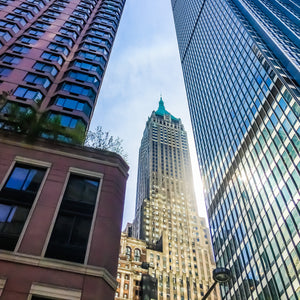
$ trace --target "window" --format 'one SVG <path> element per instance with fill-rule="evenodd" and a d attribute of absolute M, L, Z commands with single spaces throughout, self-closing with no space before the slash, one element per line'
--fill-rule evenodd
<path fill-rule="evenodd" d="M 81 27 L 78 25 L 70 22 L 66 22 L 64 25 L 65 27 L 73 29 L 77 31 L 78 32 L 82 31 L 81 30 Z"/>
<path fill-rule="evenodd" d="M 128 261 L 129 260 L 131 259 L 131 249 L 128 245 L 125 250 L 125 254 Z"/>
<path fill-rule="evenodd" d="M 103 45 L 109 48 L 111 47 L 111 43 L 108 41 L 101 38 L 100 38 L 93 36 L 89 36 L 89 35 L 85 37 L 85 40 L 93 42 L 97 44 Z"/>
<path fill-rule="evenodd" d="M 50 7 L 50 8 L 54 10 L 61 11 L 63 11 L 65 7 L 63 6 L 58 5 L 54 4 Z"/>
<path fill-rule="evenodd" d="M 141 255 L 141 251 L 139 249 L 135 249 L 134 252 L 134 261 L 135 261 L 139 262 L 140 260 Z"/>
<path fill-rule="evenodd" d="M 78 81 L 90 83 L 94 85 L 98 88 L 100 84 L 100 82 L 98 78 L 94 75 L 90 75 L 85 73 L 80 72 L 71 70 L 67 74 L 68 77 L 74 79 Z"/>
<path fill-rule="evenodd" d="M 86 22 L 88 18 L 88 14 L 86 14 L 86 13 L 85 13 L 77 10 L 73 11 L 73 15 L 83 19 L 84 19 Z"/>
<path fill-rule="evenodd" d="M 58 72 L 57 68 L 55 66 L 48 64 L 40 62 L 36 62 L 33 67 L 36 70 L 42 72 L 48 73 L 52 75 L 52 76 L 56 76 L 56 75 Z"/>
<path fill-rule="evenodd" d="M 2 62 L 10 64 L 18 64 L 21 60 L 21 58 L 13 55 L 8 54 L 4 54 L 1 58 Z"/>
<path fill-rule="evenodd" d="M 92 89 L 92 88 L 71 83 L 64 83 L 61 85 L 61 89 L 75 95 L 82 95 L 88 97 L 93 101 L 95 100 L 96 94 Z"/>
<path fill-rule="evenodd" d="M 12 69 L 10 68 L 0 66 L 0 76 L 5 76 L 5 77 L 9 76 L 10 72 L 11 74 Z"/>
<path fill-rule="evenodd" d="M 43 29 L 47 29 L 49 26 L 49 24 L 42 22 L 38 21 L 34 23 L 33 26 Z"/>
<path fill-rule="evenodd" d="M 85 23 L 85 21 L 80 18 L 74 17 L 75 16 L 70 16 L 68 20 L 75 23 L 82 25 L 86 24 Z"/>
<path fill-rule="evenodd" d="M 37 29 L 31 29 L 27 30 L 27 33 L 32 35 L 40 37 L 40 35 L 41 37 L 44 33 L 45 32 Z"/>
<path fill-rule="evenodd" d="M 70 52 L 67 47 L 63 46 L 59 44 L 54 43 L 50 43 L 48 46 L 48 50 L 49 49 L 53 51 L 60 52 L 67 56 L 69 53 Z"/>
<path fill-rule="evenodd" d="M 6 250 L 13 251 L 16 245 L 25 222 L 26 222 L 27 217 L 45 174 L 45 169 L 21 164 L 16 164 L 0 193 L 0 248 Z"/>
<path fill-rule="evenodd" d="M 62 65 L 64 61 L 62 57 L 60 55 L 49 53 L 51 52 L 43 52 L 41 56 L 43 58 L 49 61 L 55 61 L 60 65 Z"/>
<path fill-rule="evenodd" d="M 60 14 L 61 13 L 50 9 L 45 12 L 45 13 L 54 17 L 58 17 Z"/>
<path fill-rule="evenodd" d="M 30 11 L 18 8 L 16 8 L 15 10 L 14 8 L 14 13 L 25 16 L 26 17 L 29 19 L 32 19 L 33 17 L 33 15 Z"/>
<path fill-rule="evenodd" d="M 54 39 L 55 41 L 63 43 L 69 45 L 71 47 L 72 47 L 74 43 L 71 38 L 66 37 L 64 36 L 56 35 Z"/>
<path fill-rule="evenodd" d="M 19 45 L 13 45 L 11 48 L 12 51 L 23 54 L 27 54 L 30 50 L 30 48 L 25 46 Z"/>
<path fill-rule="evenodd" d="M 71 37 L 75 39 L 79 38 L 78 37 L 78 34 L 74 31 L 68 29 L 62 28 L 58 31 L 61 33 Z"/>
<path fill-rule="evenodd" d="M 124 289 L 127 290 L 128 290 L 128 284 L 124 284 Z"/>
<path fill-rule="evenodd" d="M 90 116 L 91 111 L 91 107 L 87 103 L 81 102 L 77 100 L 69 98 L 61 97 L 58 96 L 55 101 L 55 105 L 62 107 L 67 110 L 75 110 L 82 111 L 88 116 Z"/>
<path fill-rule="evenodd" d="M 13 32 L 17 33 L 20 29 L 16 24 L 12 23 L 2 20 L 0 20 L 0 27 L 11 29 L 12 29 Z"/>
<path fill-rule="evenodd" d="M 28 10 L 36 14 L 37 12 L 38 14 L 39 10 L 36 6 L 30 4 L 24 3 L 23 2 L 20 6 L 20 7 Z"/>
<path fill-rule="evenodd" d="M 9 32 L 2 30 L 0 30 L 0 37 L 2 37 L 5 41 L 9 41 L 12 37 L 12 36 Z"/>
<path fill-rule="evenodd" d="M 77 55 L 78 56 L 86 59 L 92 61 L 99 62 L 103 64 L 105 64 L 106 61 L 105 60 L 101 55 L 96 55 L 98 54 L 91 53 L 84 51 L 79 51 Z"/>
<path fill-rule="evenodd" d="M 26 22 L 25 18 L 19 16 L 14 14 L 8 14 L 7 16 L 6 14 L 6 19 L 11 20 L 18 22 L 23 26 L 26 25 L 27 21 Z"/>
<path fill-rule="evenodd" d="M 59 119 L 60 123 L 61 126 L 64 127 L 72 128 L 72 129 L 76 127 L 78 123 L 84 123 L 80 120 L 82 119 L 72 117 L 70 116 L 64 115 L 60 115 L 53 113 L 52 112 L 49 116 L 50 121 L 51 120 L 55 120 L 57 118 Z"/>
<path fill-rule="evenodd" d="M 100 66 L 90 63 L 83 61 L 76 60 L 71 64 L 74 66 L 80 68 L 84 70 L 97 72 L 101 77 L 103 73 L 103 71 L 100 67 Z"/>
<path fill-rule="evenodd" d="M 23 37 L 20 37 L 19 41 L 20 41 L 27 44 L 35 44 L 38 40 L 34 38 L 25 36 L 21 36 Z"/>
<path fill-rule="evenodd" d="M 46 253 L 46 257 L 48 257 L 82 263 L 84 262 L 86 250 L 92 222 L 99 185 L 99 180 L 85 177 L 79 175 L 71 174 L 63 198 L 49 242 Z"/>
<path fill-rule="evenodd" d="M 104 54 L 105 55 L 109 54 L 108 53 L 106 49 L 101 46 L 98 45 L 85 42 L 82 44 L 82 48 L 88 49 L 88 50 Z"/>
<path fill-rule="evenodd" d="M 30 3 L 40 6 L 40 8 L 43 8 L 45 6 L 43 2 L 44 1 L 38 0 L 27 0 L 28 3 Z"/>
<path fill-rule="evenodd" d="M 40 17 L 40 21 L 41 20 L 45 22 L 51 23 L 55 21 L 55 18 L 50 17 L 46 15 L 44 15 Z"/>
<path fill-rule="evenodd" d="M 51 83 L 51 81 L 46 77 L 30 73 L 25 76 L 24 81 L 25 81 L 32 84 L 39 85 L 43 86 L 44 88 L 48 88 Z"/>
<path fill-rule="evenodd" d="M 39 91 L 31 89 L 25 87 L 21 87 L 19 86 L 15 91 L 13 95 L 17 97 L 25 98 L 33 100 L 36 102 L 37 102 L 43 98 L 43 95 Z"/>

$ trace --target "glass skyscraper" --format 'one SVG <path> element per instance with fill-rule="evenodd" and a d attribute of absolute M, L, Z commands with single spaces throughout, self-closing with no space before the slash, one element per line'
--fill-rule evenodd
<path fill-rule="evenodd" d="M 300 127 L 299 85 L 300 81 L 300 32 L 299 21 L 300 17 L 299 2 L 290 0 L 243 0 L 195 1 L 171 0 L 181 59 L 199 162 L 205 186 L 205 197 L 217 266 L 230 268 L 233 277 L 228 286 L 224 285 L 221 289 L 223 299 L 284 299 L 295 300 L 300 298 L 299 276 L 300 272 L 300 237 L 299 233 L 300 215 L 299 139 Z"/>

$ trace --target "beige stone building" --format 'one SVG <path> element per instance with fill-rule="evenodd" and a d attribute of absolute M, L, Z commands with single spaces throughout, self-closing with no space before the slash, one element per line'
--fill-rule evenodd
<path fill-rule="evenodd" d="M 147 264 L 146 266 L 145 264 L 147 256 L 146 251 L 146 243 L 141 240 L 128 236 L 128 230 L 124 230 L 126 231 L 121 234 L 121 239 L 120 248 L 118 269 L 117 278 L 118 283 L 116 292 L 115 299 L 129 299 L 136 300 L 141 299 L 141 290 L 142 274 L 148 274 Z"/>
<path fill-rule="evenodd" d="M 140 148 L 137 193 L 135 217 L 133 225 L 133 234 L 137 238 L 145 241 L 147 245 L 146 260 L 149 264 L 149 274 L 157 279 L 157 299 L 166 300 L 200 300 L 213 283 L 212 271 L 215 267 L 213 257 L 209 231 L 203 218 L 198 216 L 194 190 L 187 136 L 182 123 L 180 119 L 176 118 L 166 111 L 163 101 L 160 99 L 158 111 L 153 111 L 147 122 Z M 219 290 L 217 287 L 208 299 L 215 300 L 219 299 Z"/>

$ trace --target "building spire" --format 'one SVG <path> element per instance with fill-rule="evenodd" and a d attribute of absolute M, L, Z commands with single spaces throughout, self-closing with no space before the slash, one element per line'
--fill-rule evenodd
<path fill-rule="evenodd" d="M 165 108 L 164 103 L 162 97 L 162 95 L 160 95 L 159 108 L 159 110 L 161 110 L 165 111 Z"/>

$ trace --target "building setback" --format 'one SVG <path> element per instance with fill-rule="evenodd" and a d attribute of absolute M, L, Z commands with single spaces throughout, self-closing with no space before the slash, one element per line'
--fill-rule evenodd
<path fill-rule="evenodd" d="M 300 298 L 299 272 L 300 242 L 299 228 L 300 220 L 299 193 L 300 187 L 299 164 L 300 143 L 299 138 L 300 123 L 299 88 L 300 83 L 299 4 L 291 0 L 245 0 L 195 1 L 171 0 L 193 129 L 201 172 L 205 183 L 206 200 L 213 245 L 217 266 L 230 268 L 233 278 L 227 287 L 222 287 L 222 299 L 273 299 L 284 299 L 295 300 Z"/>
<path fill-rule="evenodd" d="M 166 110 L 162 99 L 160 99 L 158 111 L 153 111 L 146 124 L 141 143 L 139 154 L 136 206 L 135 219 L 133 225 L 134 236 L 145 241 L 147 245 L 147 261 L 149 265 L 149 275 L 157 279 L 157 299 L 178 299 L 182 300 L 189 299 L 201 299 L 213 281 L 211 276 L 214 265 L 208 228 L 206 227 L 204 219 L 198 216 L 193 187 L 193 182 L 187 137 L 181 120 L 173 116 Z M 218 299 L 217 291 L 208 299 Z"/>
<path fill-rule="evenodd" d="M 97 100 L 99 91 L 122 13 L 125 0 L 41 0 L 29 1 L 20 0 L 12 1 L 8 0 L 0 2 L 0 92 L 8 93 L 9 104 L 7 102 L 6 110 L 10 107 L 12 102 L 18 104 L 23 110 L 32 107 L 38 107 L 43 111 L 47 110 L 49 120 L 53 119 L 58 116 L 62 126 L 71 129 L 80 128 L 87 129 Z"/>

